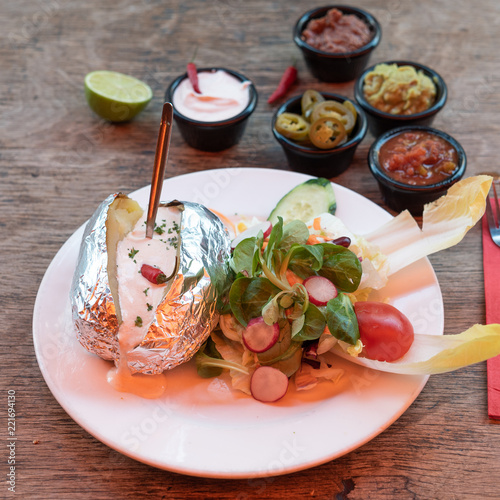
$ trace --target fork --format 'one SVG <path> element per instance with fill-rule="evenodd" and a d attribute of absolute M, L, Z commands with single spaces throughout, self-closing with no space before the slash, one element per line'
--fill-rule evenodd
<path fill-rule="evenodd" d="M 493 181 L 491 190 L 486 205 L 486 217 L 491 237 L 491 240 L 487 239 L 485 223 L 483 226 L 484 230 L 483 237 L 483 265 L 485 300 L 485 310 L 486 324 L 496 324 L 500 323 L 499 293 L 498 284 L 500 280 L 500 253 L 493 248 L 500 247 L 500 210 L 498 198 L 498 193 L 500 189 L 500 178 L 496 177 Z M 487 360 L 487 380 L 488 414 L 491 419 L 500 419 L 500 356 L 498 356 Z"/>
<path fill-rule="evenodd" d="M 493 197 L 489 197 L 486 206 L 487 219 L 490 233 L 492 239 L 495 244 L 500 247 L 500 209 L 497 192 L 497 184 L 500 189 L 500 181 L 494 179 L 492 185 Z M 494 203 L 494 209 L 492 208 Z"/>

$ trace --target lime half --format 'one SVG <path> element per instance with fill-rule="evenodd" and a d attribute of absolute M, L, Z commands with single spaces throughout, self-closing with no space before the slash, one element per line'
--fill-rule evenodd
<path fill-rule="evenodd" d="M 88 73 L 85 78 L 85 94 L 90 108 L 98 115 L 103 118 L 112 122 L 122 122 L 130 120 L 143 110 L 152 98 L 153 94 L 151 88 L 145 83 L 133 77 L 117 72 L 101 70 Z"/>

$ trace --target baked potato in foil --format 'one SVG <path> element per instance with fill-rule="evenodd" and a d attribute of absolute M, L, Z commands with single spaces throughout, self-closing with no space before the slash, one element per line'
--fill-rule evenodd
<path fill-rule="evenodd" d="M 125 356 L 130 372 L 152 375 L 161 373 L 191 359 L 209 335 L 218 321 L 217 302 L 226 286 L 230 248 L 229 235 L 218 217 L 201 205 L 189 202 L 161 203 L 158 212 L 153 240 L 145 240 L 145 214 L 137 202 L 122 194 L 112 194 L 100 205 L 85 228 L 71 291 L 72 316 L 79 342 L 89 351 L 106 360 L 113 360 L 118 367 L 120 356 Z M 161 269 L 167 282 L 159 284 L 150 282 L 141 273 L 142 258 L 148 259 L 145 250 L 137 250 L 139 243 L 121 248 L 134 234 L 147 246 L 154 242 L 162 252 L 154 252 L 155 270 Z M 136 332 L 123 343 L 127 321 L 129 331 Z M 161 219 L 160 210 L 168 210 L 166 218 Z M 132 278 L 124 285 L 126 272 Z M 125 271 L 126 266 L 132 266 L 131 270 Z"/>

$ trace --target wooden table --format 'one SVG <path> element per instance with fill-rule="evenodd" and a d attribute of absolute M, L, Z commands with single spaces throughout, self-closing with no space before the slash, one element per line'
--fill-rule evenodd
<path fill-rule="evenodd" d="M 352 97 L 354 84 L 321 84 L 310 75 L 291 37 L 292 24 L 311 2 L 215 0 L 113 2 L 58 0 L 34 2 L 4 2 L 0 8 L 1 58 L 0 114 L 1 326 L 2 434 L 6 442 L 7 391 L 16 391 L 16 493 L 19 498 L 63 499 L 68 498 L 210 498 L 427 499 L 500 498 L 500 426 L 487 418 L 485 363 L 431 378 L 417 400 L 391 427 L 362 447 L 334 461 L 292 475 L 254 480 L 220 480 L 188 477 L 150 467 L 117 453 L 92 437 L 67 415 L 47 388 L 36 361 L 32 338 L 32 312 L 38 287 L 46 269 L 60 247 L 109 193 L 121 190 L 128 192 L 149 184 L 164 91 L 173 78 L 181 73 L 197 48 L 196 62 L 202 66 L 219 65 L 240 70 L 254 81 L 261 97 L 241 144 L 223 152 L 208 154 L 189 148 L 174 129 L 167 177 L 202 170 L 241 166 L 287 169 L 285 158 L 269 129 L 273 109 L 265 102 L 286 67 L 296 57 L 300 78 L 292 93 L 311 88 L 334 91 Z M 500 15 L 500 4 L 490 0 L 446 0 L 398 1 L 368 0 L 357 4 L 377 16 L 383 28 L 383 38 L 371 61 L 398 59 L 418 61 L 438 70 L 449 85 L 449 101 L 434 124 L 457 138 L 468 152 L 468 175 L 486 171 L 499 173 L 497 144 L 500 127 L 500 37 L 497 20 Z M 459 246 L 430 257 L 442 288 L 445 311 L 445 333 L 459 333 L 474 323 L 484 323 L 481 238 L 479 227 L 474 227 Z M 83 78 L 88 71 L 106 68 L 137 76 L 152 85 L 155 97 L 144 113 L 131 123 L 116 126 L 101 121 L 88 109 L 83 93 Z M 334 180 L 383 206 L 378 188 L 367 168 L 366 155 L 373 138 L 369 134 L 360 146 L 350 169 Z M 9 450 L 3 446 L 1 470 L 5 482 Z M 6 481 L 0 494 L 4 498 L 14 497 Z"/>

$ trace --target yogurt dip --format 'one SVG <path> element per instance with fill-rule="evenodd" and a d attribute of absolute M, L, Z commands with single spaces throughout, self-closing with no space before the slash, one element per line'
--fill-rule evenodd
<path fill-rule="evenodd" d="M 141 274 L 142 265 L 146 264 L 159 269 L 168 277 L 174 272 L 180 246 L 180 231 L 181 215 L 177 207 L 159 207 L 156 219 L 157 223 L 152 239 L 146 238 L 146 213 L 141 217 L 132 231 L 125 236 L 118 244 L 116 261 L 117 269 L 118 293 L 122 318 L 118 333 L 120 356 L 118 366 L 108 372 L 108 381 L 117 391 L 133 393 L 148 398 L 156 398 L 165 391 L 165 378 L 163 374 L 156 375 L 132 374 L 128 366 L 128 353 L 142 342 L 154 320 L 156 311 L 168 291 L 168 283 L 158 285 L 152 283 Z"/>
<path fill-rule="evenodd" d="M 198 77 L 201 94 L 195 92 L 189 78 L 183 79 L 174 91 L 173 100 L 173 106 L 178 113 L 188 118 L 203 122 L 217 122 L 229 119 L 241 113 L 248 106 L 250 99 L 250 81 L 242 81 L 223 70 L 215 71 L 202 71 L 198 73 Z"/>

